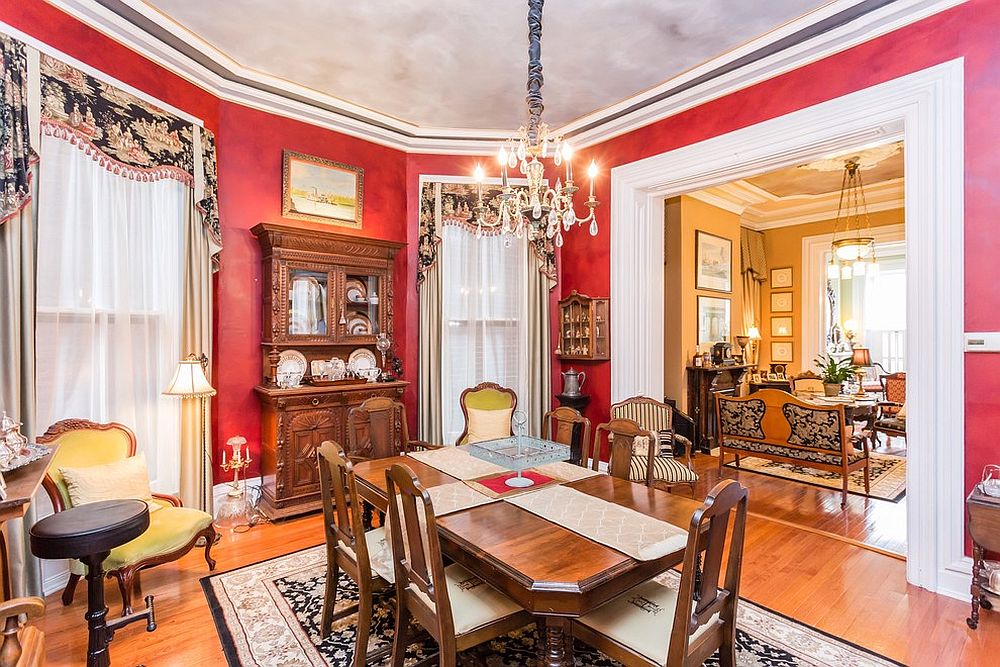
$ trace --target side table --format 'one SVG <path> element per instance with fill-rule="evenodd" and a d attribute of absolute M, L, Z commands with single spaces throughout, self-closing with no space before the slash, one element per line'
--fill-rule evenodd
<path fill-rule="evenodd" d="M 971 588 L 972 606 L 971 616 L 967 620 L 968 626 L 974 630 L 979 626 L 980 607 L 990 610 L 993 605 L 984 593 L 982 584 L 986 575 L 983 570 L 984 553 L 988 551 L 993 552 L 1000 552 L 1000 498 L 995 498 L 982 493 L 977 485 L 967 498 L 968 530 L 973 542 L 973 567 Z"/>

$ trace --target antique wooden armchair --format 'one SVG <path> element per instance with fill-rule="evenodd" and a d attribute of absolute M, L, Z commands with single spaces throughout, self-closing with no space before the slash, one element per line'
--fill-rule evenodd
<path fill-rule="evenodd" d="M 584 451 L 591 439 L 591 422 L 576 410 L 566 406 L 562 406 L 548 412 L 543 416 L 542 425 L 543 437 L 551 441 L 558 442 L 571 448 L 573 453 L 570 462 L 579 465 L 588 466 L 587 461 L 583 459 Z"/>
<path fill-rule="evenodd" d="M 457 563 L 445 567 L 432 503 L 429 495 L 409 468 L 396 464 L 386 471 L 389 521 L 397 600 L 397 610 L 391 667 L 402 667 L 407 647 L 412 640 L 410 625 L 413 618 L 437 641 L 439 647 L 438 666 L 455 667 L 458 652 L 505 634 L 533 622 L 533 617 L 505 595 L 491 587 Z"/>
<path fill-rule="evenodd" d="M 887 438 L 886 444 L 890 447 L 893 437 L 906 437 L 906 417 L 905 413 L 906 391 L 906 372 L 901 372 L 879 376 L 885 400 L 878 403 L 878 413 L 873 425 L 873 439 L 877 444 L 879 432 L 885 434 Z"/>
<path fill-rule="evenodd" d="M 371 397 L 349 411 L 347 430 L 349 449 L 348 458 L 353 461 L 383 458 L 405 454 L 413 450 L 434 449 L 441 447 L 423 441 L 410 439 L 405 405 L 388 397 Z"/>
<path fill-rule="evenodd" d="M 113 550 L 104 563 L 106 575 L 117 580 L 123 603 L 123 616 L 132 612 L 131 601 L 133 593 L 138 593 L 141 570 L 179 559 L 191 550 L 200 538 L 205 539 L 205 558 L 210 570 L 215 570 L 215 561 L 211 557 L 211 549 L 217 537 L 212 515 L 199 510 L 183 507 L 180 499 L 173 495 L 153 493 L 151 505 L 158 505 L 150 514 L 150 526 L 143 535 Z M 119 423 L 100 424 L 81 419 L 67 419 L 55 423 L 38 439 L 39 443 L 59 445 L 51 460 L 43 485 L 56 513 L 72 506 L 72 501 L 60 469 L 64 467 L 82 468 L 119 461 L 136 455 L 136 437 L 129 428 Z M 72 603 L 75 589 L 86 569 L 78 560 L 70 562 L 70 577 L 62 596 L 63 605 Z"/>
<path fill-rule="evenodd" d="M 713 488 L 703 504 L 692 514 L 679 586 L 674 588 L 653 580 L 646 582 L 572 622 L 572 636 L 598 649 L 610 657 L 628 666 L 684 667 L 700 665 L 718 650 L 722 665 L 736 665 L 736 620 L 747 511 L 748 490 L 735 481 L 725 479 Z M 731 541 L 726 549 L 729 522 L 734 515 Z"/>
<path fill-rule="evenodd" d="M 811 394 L 823 395 L 825 391 L 823 380 L 819 375 L 811 371 L 805 371 L 791 378 L 791 393 L 796 394 L 802 393 Z"/>
<path fill-rule="evenodd" d="M 42 616 L 45 609 L 45 602 L 39 597 L 19 597 L 0 602 L 0 619 L 4 619 L 3 639 L 0 645 L 0 667 L 38 667 L 45 664 L 45 652 L 44 633 L 33 626 L 22 623 L 20 619 L 32 620 Z"/>
<path fill-rule="evenodd" d="M 463 390 L 459 399 L 465 422 L 464 429 L 456 442 L 457 445 L 466 444 L 469 439 L 470 431 L 475 435 L 481 427 L 493 432 L 485 432 L 480 436 L 505 437 L 511 435 L 511 417 L 517 405 L 517 396 L 514 390 L 492 382 L 484 382 L 473 387 Z M 506 425 L 495 429 L 496 424 L 483 425 L 478 422 L 495 421 L 488 413 L 498 412 L 506 413 L 504 420 Z"/>

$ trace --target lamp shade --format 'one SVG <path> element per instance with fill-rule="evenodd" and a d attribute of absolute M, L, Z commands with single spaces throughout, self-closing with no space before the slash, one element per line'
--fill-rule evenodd
<path fill-rule="evenodd" d="M 852 358 L 852 365 L 859 367 L 869 367 L 873 365 L 869 348 L 857 347 L 853 349 Z"/>
<path fill-rule="evenodd" d="M 218 392 L 211 386 L 204 372 L 201 360 L 193 356 L 186 359 L 179 361 L 175 374 L 163 394 L 190 398 L 195 397 L 213 396 Z"/>
<path fill-rule="evenodd" d="M 748 336 L 752 340 L 761 340 L 761 335 L 758 327 L 754 326 L 749 327 L 747 332 Z"/>

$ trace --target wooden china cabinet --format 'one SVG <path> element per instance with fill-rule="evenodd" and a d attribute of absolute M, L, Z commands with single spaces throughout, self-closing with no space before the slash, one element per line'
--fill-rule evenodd
<path fill-rule="evenodd" d="M 399 398 L 407 382 L 322 381 L 311 377 L 312 361 L 324 362 L 336 357 L 347 362 L 353 351 L 370 350 L 381 367 L 381 356 L 375 346 L 379 333 L 385 333 L 392 341 L 394 255 L 404 244 L 263 222 L 252 229 L 262 249 L 262 352 L 263 382 L 254 389 L 262 408 L 262 438 L 260 460 L 263 482 L 260 508 L 269 518 L 280 519 L 320 509 L 321 505 L 315 452 L 321 441 L 334 440 L 347 450 L 347 417 L 350 409 L 375 396 Z M 296 351 L 305 357 L 305 374 L 298 386 L 283 389 L 277 382 L 282 353 L 296 355 Z"/>
<path fill-rule="evenodd" d="M 573 290 L 570 295 L 559 301 L 558 308 L 559 343 L 555 353 L 557 357 L 566 360 L 608 360 L 610 356 L 610 345 L 609 298 L 593 298 Z"/>

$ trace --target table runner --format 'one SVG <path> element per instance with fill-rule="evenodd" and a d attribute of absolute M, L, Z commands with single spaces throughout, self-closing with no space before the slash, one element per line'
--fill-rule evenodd
<path fill-rule="evenodd" d="M 688 531 L 623 506 L 618 505 L 562 485 L 558 485 L 504 500 L 553 523 L 640 560 L 653 560 L 684 547 L 687 542 Z"/>
<path fill-rule="evenodd" d="M 439 449 L 412 452 L 407 455 L 420 462 L 433 467 L 451 476 L 461 480 L 467 480 L 508 471 L 508 469 L 493 463 L 472 456 L 462 448 L 458 447 L 447 446 Z"/>
<path fill-rule="evenodd" d="M 427 490 L 432 500 L 435 516 L 439 517 L 447 514 L 498 501 L 498 499 L 487 496 L 470 487 L 464 482 L 459 481 L 429 488 Z"/>
<path fill-rule="evenodd" d="M 566 482 L 572 482 L 598 475 L 607 474 L 605 473 L 581 466 L 566 462 L 554 462 L 556 463 L 542 464 L 531 469 L 545 475 L 563 480 Z"/>

